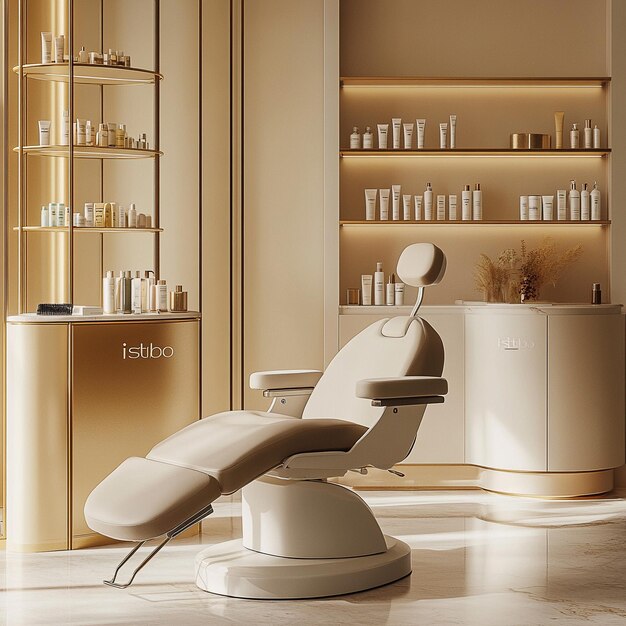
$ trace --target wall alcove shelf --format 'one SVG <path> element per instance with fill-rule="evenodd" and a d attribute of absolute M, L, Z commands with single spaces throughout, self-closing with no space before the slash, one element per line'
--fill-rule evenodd
<path fill-rule="evenodd" d="M 607 226 L 611 224 L 611 220 L 563 220 L 559 221 L 537 220 L 464 220 L 387 220 L 341 220 L 339 223 L 341 227 L 350 226 L 387 226 L 391 227 L 412 226 L 474 226 L 511 225 L 523 227 L 527 226 L 532 227 L 551 226 L 555 227 L 564 226 Z"/>
<path fill-rule="evenodd" d="M 85 159 L 140 159 L 153 158 L 157 156 L 162 156 L 163 152 L 157 150 L 130 148 L 111 148 L 96 146 L 75 145 L 73 151 L 74 158 Z M 24 154 L 36 156 L 69 158 L 69 147 L 66 145 L 54 145 L 46 146 L 35 145 L 31 146 L 24 146 L 22 150 Z M 12 149 L 16 152 L 20 151 L 19 146 Z"/>
<path fill-rule="evenodd" d="M 107 234 L 112 233 L 117 234 L 140 233 L 138 232 L 149 233 L 158 233 L 163 232 L 163 228 L 137 228 L 89 227 L 75 227 L 71 229 L 73 234 L 79 234 L 96 233 Z M 30 226 L 25 226 L 20 229 L 28 233 L 38 232 L 55 233 L 66 233 L 70 231 L 69 227 L 52 227 Z M 14 227 L 13 230 L 18 231 L 20 227 Z"/>
<path fill-rule="evenodd" d="M 339 154 L 343 158 L 383 158 L 406 157 L 457 157 L 462 156 L 495 157 L 558 157 L 569 158 L 573 157 L 590 158 L 603 158 L 612 152 L 608 148 L 594 149 L 546 149 L 538 150 L 495 148 L 454 148 L 438 149 L 430 148 L 428 149 L 407 149 L 385 150 L 374 149 L 370 150 L 342 149 Z"/>
<path fill-rule="evenodd" d="M 113 85 L 147 85 L 152 84 L 164 78 L 159 72 L 138 68 L 90 64 L 73 63 L 73 80 L 74 84 Z M 69 83 L 69 63 L 54 63 L 52 64 L 26 64 L 22 66 L 23 75 L 28 78 L 40 80 Z M 14 66 L 13 71 L 19 75 L 20 66 Z"/>

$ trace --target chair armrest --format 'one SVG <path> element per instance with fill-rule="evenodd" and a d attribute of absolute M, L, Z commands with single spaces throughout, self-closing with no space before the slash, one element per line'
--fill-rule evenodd
<path fill-rule="evenodd" d="M 356 385 L 356 397 L 375 400 L 414 399 L 445 395 L 448 391 L 448 384 L 446 379 L 438 377 L 420 376 L 404 376 L 406 377 L 390 378 L 366 379 L 358 381 Z"/>
<path fill-rule="evenodd" d="M 265 390 L 276 389 L 291 389 L 314 388 L 324 372 L 317 370 L 277 370 L 275 371 L 266 371 L 256 372 L 251 374 L 249 383 L 251 389 Z"/>

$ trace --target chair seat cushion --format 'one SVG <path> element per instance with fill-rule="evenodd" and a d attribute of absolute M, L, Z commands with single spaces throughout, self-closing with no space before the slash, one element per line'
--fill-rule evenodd
<path fill-rule="evenodd" d="M 222 412 L 192 424 L 161 442 L 150 451 L 147 458 L 208 474 L 218 481 L 223 493 L 232 493 L 256 478 L 281 464 L 283 460 L 296 453 L 349 450 L 367 429 L 363 425 L 336 419 L 300 419 L 265 412 L 247 411 Z"/>

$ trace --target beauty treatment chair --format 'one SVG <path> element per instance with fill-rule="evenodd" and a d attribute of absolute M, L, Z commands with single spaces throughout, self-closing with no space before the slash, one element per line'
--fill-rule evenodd
<path fill-rule="evenodd" d="M 201 589 L 226 596 L 263 599 L 307 598 L 337 595 L 369 589 L 398 580 L 411 573 L 411 551 L 409 545 L 383 534 L 372 512 L 355 491 L 327 480 L 351 471 L 366 473 L 369 467 L 389 470 L 412 450 L 427 405 L 444 402 L 448 382 L 442 378 L 444 349 L 438 333 L 418 315 L 425 287 L 440 283 L 446 270 L 446 256 L 436 245 L 418 242 L 404 249 L 397 264 L 397 274 L 406 284 L 418 287 L 417 301 L 410 315 L 377 321 L 355 336 L 334 358 L 324 373 L 310 370 L 260 372 L 250 375 L 250 386 L 273 400 L 268 412 L 245 410 L 221 413 L 195 422 L 156 445 L 145 458 L 129 457 L 95 488 L 84 505 L 87 523 L 94 531 L 118 540 L 139 542 L 120 564 L 108 584 L 121 588 L 129 586 L 139 570 L 171 539 L 213 512 L 211 504 L 220 496 L 242 489 L 242 539 L 213 545 L 196 556 L 196 583 Z M 142 561 L 123 585 L 116 581 L 119 571 L 145 541 L 163 536 L 163 540 Z"/>

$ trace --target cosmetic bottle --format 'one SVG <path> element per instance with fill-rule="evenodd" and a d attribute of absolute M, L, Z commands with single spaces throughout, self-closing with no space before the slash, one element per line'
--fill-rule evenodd
<path fill-rule="evenodd" d="M 457 115 L 450 115 L 450 149 L 456 148 L 456 125 Z"/>
<path fill-rule="evenodd" d="M 400 205 L 401 189 L 401 185 L 392 185 L 392 219 L 397 222 L 400 218 Z"/>
<path fill-rule="evenodd" d="M 94 144 L 93 137 L 94 133 L 94 129 L 91 121 L 87 120 L 85 127 L 85 131 L 86 143 L 87 146 L 93 146 Z"/>
<path fill-rule="evenodd" d="M 56 208 L 56 219 L 57 223 L 55 224 L 59 227 L 63 227 L 66 226 L 65 219 L 65 207 L 64 203 L 57 203 Z"/>
<path fill-rule="evenodd" d="M 556 138 L 555 143 L 555 149 L 563 149 L 563 135 L 564 115 L 564 111 L 558 111 L 554 113 L 555 129 L 555 134 Z"/>
<path fill-rule="evenodd" d="M 377 124 L 378 134 L 378 148 L 382 150 L 387 150 L 388 146 L 388 132 L 389 124 Z"/>
<path fill-rule="evenodd" d="M 376 271 L 374 274 L 374 305 L 379 306 L 384 304 L 384 295 L 385 291 L 384 282 L 384 273 L 382 269 L 382 262 L 377 262 Z"/>
<path fill-rule="evenodd" d="M 52 32 L 41 32 L 41 64 L 48 64 L 52 63 Z"/>
<path fill-rule="evenodd" d="M 187 311 L 187 306 L 188 294 L 182 290 L 182 285 L 176 285 L 175 290 L 170 292 L 169 297 L 169 310 L 173 312 L 183 312 Z"/>
<path fill-rule="evenodd" d="M 572 128 L 570 132 L 570 148 L 574 149 L 578 149 L 580 145 L 580 135 L 577 123 L 573 123 Z"/>
<path fill-rule="evenodd" d="M 54 38 L 54 59 L 55 63 L 64 63 L 64 56 L 65 40 L 64 35 L 60 35 Z"/>
<path fill-rule="evenodd" d="M 599 127 L 595 124 L 593 131 L 593 148 L 598 149 L 600 149 L 601 145 L 600 131 Z"/>
<path fill-rule="evenodd" d="M 520 221 L 529 221 L 529 197 L 525 195 L 521 195 L 519 203 L 520 217 Z"/>
<path fill-rule="evenodd" d="M 423 196 L 419 195 L 414 195 L 414 211 L 415 209 L 414 220 L 418 221 L 422 220 L 422 212 L 423 200 Z"/>
<path fill-rule="evenodd" d="M 361 282 L 362 304 L 369 307 L 372 303 L 372 275 L 361 275 Z"/>
<path fill-rule="evenodd" d="M 51 121 L 45 120 L 38 120 L 39 138 L 39 146 L 46 146 L 50 145 L 50 133 Z"/>
<path fill-rule="evenodd" d="M 115 279 L 115 308 L 116 312 L 123 312 L 121 304 L 122 299 L 121 296 L 122 286 L 124 278 L 124 271 L 119 271 L 118 275 Z"/>
<path fill-rule="evenodd" d="M 139 143 L 138 147 L 142 149 L 149 149 L 149 145 L 147 141 L 147 137 L 145 133 L 141 133 L 139 140 L 138 144 Z M 385 143 L 385 147 L 386 149 L 386 145 Z"/>
<path fill-rule="evenodd" d="M 593 146 L 593 130 L 591 125 L 592 121 L 591 119 L 586 119 L 583 133 L 584 149 L 591 149 Z"/>
<path fill-rule="evenodd" d="M 152 228 L 152 216 L 148 215 L 145 215 L 145 228 Z"/>
<path fill-rule="evenodd" d="M 367 126 L 364 133 L 363 134 L 363 149 L 372 149 L 373 147 L 373 134 L 371 128 L 372 127 Z"/>
<path fill-rule="evenodd" d="M 570 184 L 569 198 L 570 212 L 570 220 L 580 220 L 580 194 L 576 187 L 576 181 L 571 179 Z"/>
<path fill-rule="evenodd" d="M 168 307 L 167 296 L 167 287 L 165 279 L 159 279 L 156 286 L 157 292 L 157 307 L 160 312 L 167 312 Z M 371 299 L 371 292 L 370 294 L 370 301 Z M 371 283 L 370 288 L 371 290 Z"/>
<path fill-rule="evenodd" d="M 138 314 L 142 313 L 142 301 L 143 281 L 141 277 L 140 271 L 135 271 L 135 277 L 132 278 L 131 285 L 131 306 L 133 314 Z"/>
<path fill-rule="evenodd" d="M 108 142 L 108 147 L 116 147 L 116 136 L 117 124 L 109 122 L 107 125 L 108 127 L 108 136 L 107 134 Z"/>
<path fill-rule="evenodd" d="M 395 306 L 404 306 L 404 283 L 400 282 L 396 282 L 394 292 L 394 300 Z"/>
<path fill-rule="evenodd" d="M 433 220 L 433 194 L 432 187 L 429 181 L 423 195 L 424 201 L 424 220 Z"/>
<path fill-rule="evenodd" d="M 446 219 L 446 195 L 437 195 L 437 200 L 436 217 L 438 221 L 442 221 Z"/>
<path fill-rule="evenodd" d="M 117 215 L 117 220 L 116 227 L 121 228 L 127 227 L 126 226 L 126 212 L 125 208 L 121 204 L 118 208 Z"/>
<path fill-rule="evenodd" d="M 395 302 L 395 275 L 396 274 L 392 273 L 389 278 L 388 282 L 386 286 L 386 297 L 385 304 L 388 306 L 393 306 Z"/>
<path fill-rule="evenodd" d="M 602 303 L 602 300 L 601 287 L 600 283 L 593 283 L 592 290 L 592 302 L 590 302 L 594 305 L 598 305 Z"/>
<path fill-rule="evenodd" d="M 377 189 L 365 189 L 365 213 L 367 221 L 371 221 L 375 220 L 376 206 Z"/>
<path fill-rule="evenodd" d="M 107 271 L 106 275 L 103 279 L 103 295 L 102 299 L 103 305 L 103 312 L 106 314 L 115 314 L 116 311 L 115 306 L 115 279 L 113 271 Z"/>
<path fill-rule="evenodd" d="M 473 195 L 473 200 L 472 219 L 475 221 L 479 221 L 483 219 L 482 194 L 480 183 L 476 183 L 474 188 Z"/>
<path fill-rule="evenodd" d="M 446 123 L 440 123 L 440 149 L 445 149 L 447 146 L 447 140 L 448 124 Z"/>
<path fill-rule="evenodd" d="M 470 189 L 470 185 L 465 185 L 462 194 L 462 221 L 471 221 L 472 217 L 472 193 Z"/>
<path fill-rule="evenodd" d="M 359 133 L 358 127 L 355 126 L 351 135 L 350 136 L 350 149 L 361 149 L 361 137 Z"/>
<path fill-rule="evenodd" d="M 88 54 L 86 51 L 84 46 L 82 46 L 78 53 L 78 63 L 84 64 L 88 63 Z"/>
<path fill-rule="evenodd" d="M 60 145 L 69 145 L 69 110 L 64 110 L 62 114 L 61 125 L 61 130 Z"/>
<path fill-rule="evenodd" d="M 131 203 L 128 212 L 128 227 L 131 228 L 136 228 L 137 226 L 137 212 L 134 203 Z"/>
<path fill-rule="evenodd" d="M 49 219 L 49 211 L 47 206 L 43 205 L 41 208 L 41 215 L 40 226 L 43 227 L 48 227 L 50 226 Z"/>
<path fill-rule="evenodd" d="M 121 309 L 124 314 L 128 314 L 132 313 L 132 282 L 131 273 L 129 269 L 124 272 L 124 276 L 121 282 L 121 287 L 120 291 L 121 303 L 120 302 Z"/>
<path fill-rule="evenodd" d="M 96 135 L 96 142 L 97 146 L 102 147 L 108 147 L 108 128 L 107 124 L 100 123 L 98 131 Z"/>
<path fill-rule="evenodd" d="M 131 67 L 131 59 L 130 55 L 125 55 L 124 62 L 124 66 L 127 67 Z"/>
<path fill-rule="evenodd" d="M 567 220 L 566 192 L 566 190 L 557 190 L 557 221 L 563 221 Z"/>
<path fill-rule="evenodd" d="M 70 226 L 71 221 L 72 217 L 72 211 L 71 209 L 68 205 L 66 208 L 65 206 L 64 225 L 66 226 Z"/>
<path fill-rule="evenodd" d="M 108 203 L 104 203 L 104 227 L 107 228 L 111 228 L 113 224 L 112 219 L 112 210 L 111 203 L 106 202 Z"/>
<path fill-rule="evenodd" d="M 389 219 L 388 210 L 389 212 L 389 207 L 390 189 L 380 189 L 380 221 L 386 221 Z"/>
<path fill-rule="evenodd" d="M 94 222 L 94 203 L 84 203 L 84 209 L 83 213 L 85 221 L 85 226 L 90 227 L 94 227 L 95 223 Z"/>
<path fill-rule="evenodd" d="M 404 139 L 404 149 L 408 149 L 408 150 L 412 149 L 412 141 L 414 125 L 413 123 L 403 123 Z"/>
<path fill-rule="evenodd" d="M 57 220 L 57 203 L 49 203 L 48 208 L 48 221 L 50 227 L 55 227 L 58 225 Z"/>
<path fill-rule="evenodd" d="M 580 219 L 584 221 L 590 221 L 590 193 L 588 189 L 588 184 L 584 183 L 582 189 L 580 193 Z"/>
<path fill-rule="evenodd" d="M 417 149 L 424 149 L 424 143 L 425 125 L 426 119 L 416 119 L 417 137 Z"/>
<path fill-rule="evenodd" d="M 146 215 L 142 213 L 138 213 L 137 218 L 137 228 L 145 229 L 146 227 Z"/>
<path fill-rule="evenodd" d="M 155 284 L 154 272 L 151 270 L 144 270 L 144 276 L 142 279 L 142 312 L 147 312 L 149 309 L 149 295 L 152 288 Z"/>
<path fill-rule="evenodd" d="M 541 197 L 542 203 L 542 217 L 544 221 L 553 221 L 554 217 L 554 196 L 550 195 L 545 195 Z"/>
<path fill-rule="evenodd" d="M 120 66 L 124 66 L 125 64 L 125 57 L 123 49 L 122 51 L 117 52 L 116 50 L 117 58 L 117 65 Z"/>
<path fill-rule="evenodd" d="M 601 194 L 597 186 L 597 182 L 594 182 L 593 188 L 590 194 L 591 214 L 591 219 L 595 221 L 601 220 Z"/>
<path fill-rule="evenodd" d="M 86 121 L 82 119 L 77 119 L 76 122 L 77 133 L 76 138 L 76 145 L 86 145 Z"/>
<path fill-rule="evenodd" d="M 105 228 L 105 203 L 94 203 L 94 226 L 98 228 Z"/>
<path fill-rule="evenodd" d="M 528 195 L 528 219 L 531 221 L 536 221 L 540 220 L 541 206 L 541 197 L 537 195 Z"/>
<path fill-rule="evenodd" d="M 119 148 L 124 148 L 124 142 L 126 134 L 126 124 L 118 124 L 116 131 L 115 142 L 115 146 Z"/>
<path fill-rule="evenodd" d="M 412 194 L 402 194 L 403 206 L 403 220 L 409 221 L 411 220 L 411 216 Z"/>
<path fill-rule="evenodd" d="M 457 195 L 451 193 L 448 197 L 448 219 L 455 222 L 458 218 L 457 207 Z"/>
<path fill-rule="evenodd" d="M 401 118 L 392 118 L 392 123 L 393 143 L 392 145 L 393 149 L 400 149 L 400 139 L 401 129 L 402 123 Z"/>

